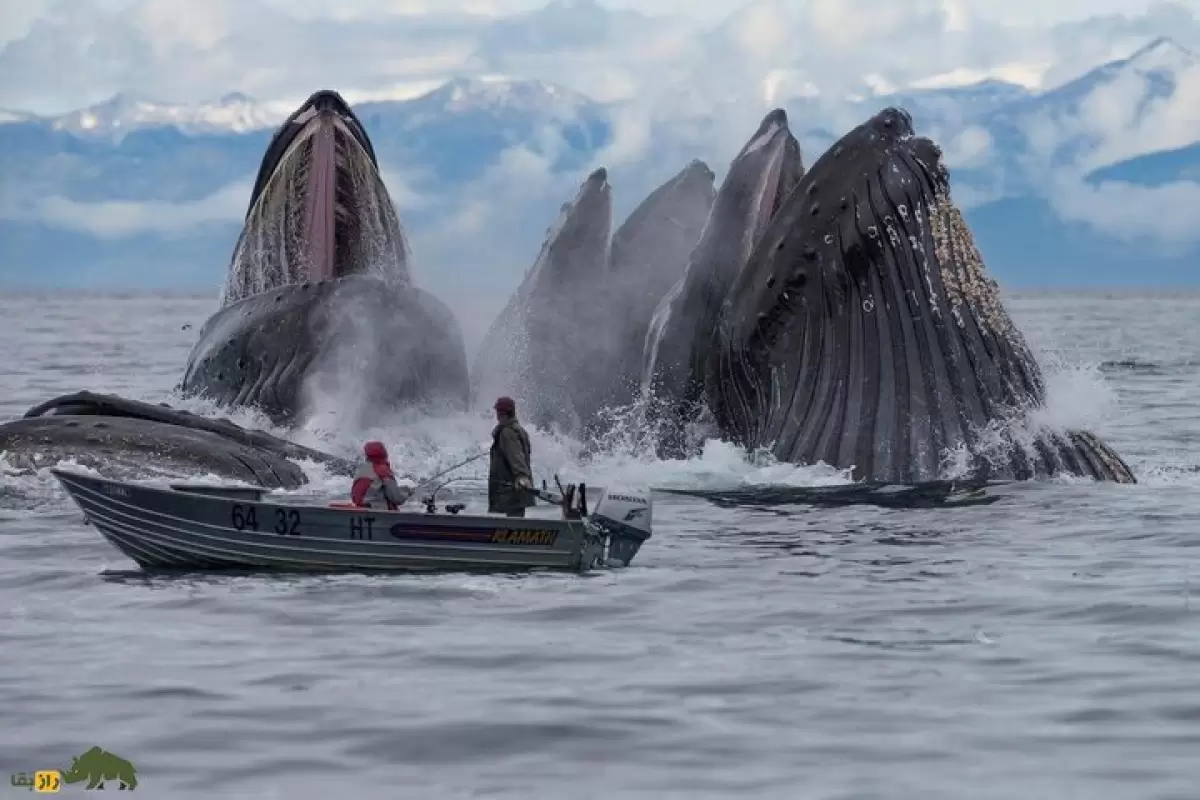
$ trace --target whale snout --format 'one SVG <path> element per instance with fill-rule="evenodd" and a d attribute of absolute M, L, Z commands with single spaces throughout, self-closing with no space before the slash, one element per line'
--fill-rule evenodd
<path fill-rule="evenodd" d="M 915 130 L 911 114 L 906 110 L 895 107 L 887 107 L 880 111 L 866 123 L 866 127 L 875 133 L 892 138 L 915 136 Z"/>
<path fill-rule="evenodd" d="M 786 111 L 782 108 L 776 108 L 766 114 L 760 125 L 759 133 L 764 132 L 772 127 L 788 127 L 789 122 Z"/>

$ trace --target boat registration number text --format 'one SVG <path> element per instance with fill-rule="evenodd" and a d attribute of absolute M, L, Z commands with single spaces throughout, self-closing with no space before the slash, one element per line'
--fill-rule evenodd
<path fill-rule="evenodd" d="M 548 546 L 553 545 L 557 537 L 557 531 L 551 530 L 525 529 L 497 529 L 492 533 L 491 542 L 503 544 Z"/>
<path fill-rule="evenodd" d="M 299 510 L 294 509 L 274 508 L 265 524 L 270 531 L 279 535 L 300 535 L 301 522 Z M 245 504 L 232 504 L 230 519 L 232 527 L 239 531 L 249 530 L 254 531 L 261 531 L 256 506 Z"/>

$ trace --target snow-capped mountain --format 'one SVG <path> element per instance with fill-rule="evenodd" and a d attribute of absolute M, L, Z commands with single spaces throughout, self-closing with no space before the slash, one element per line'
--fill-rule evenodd
<path fill-rule="evenodd" d="M 14 111 L 6 109 L 0 109 L 0 124 L 14 123 L 19 122 L 28 122 L 36 119 L 35 115 L 26 112 Z"/>
<path fill-rule="evenodd" d="M 504 115 L 525 113 L 561 119 L 573 119 L 594 102 L 591 99 L 571 89 L 542 81 L 512 79 L 500 76 L 485 76 L 478 78 L 458 78 L 450 80 L 442 86 L 405 104 L 406 113 L 413 120 L 429 120 L 452 114 L 495 114 Z M 367 114 L 382 109 L 383 104 L 364 104 L 361 112 Z"/>
<path fill-rule="evenodd" d="M 436 186 L 448 186 L 478 177 L 507 150 L 518 147 L 551 159 L 557 170 L 580 169 L 594 151 L 608 140 L 609 120 L 605 107 L 570 89 L 542 81 L 523 81 L 497 77 L 470 79 L 454 79 L 431 92 L 404 102 L 363 103 L 354 107 L 385 163 L 415 162 L 412 170 L 427 176 Z"/>
<path fill-rule="evenodd" d="M 1160 255 L 1132 228 L 1115 230 L 1110 212 L 1088 221 L 1089 206 L 1130 192 L 1146 217 L 1196 213 L 1180 201 L 1200 177 L 1200 59 L 1168 39 L 1156 39 L 1128 57 L 1105 64 L 1047 92 L 992 77 L 972 84 L 946 81 L 854 97 L 824 97 L 804 86 L 800 72 L 778 82 L 775 96 L 759 96 L 757 85 L 740 98 L 691 105 L 685 118 L 639 101 L 603 103 L 554 83 L 487 77 L 454 79 L 414 99 L 356 103 L 413 239 L 419 262 L 432 270 L 444 262 L 476 261 L 519 270 L 535 255 L 550 218 L 590 168 L 608 165 L 618 214 L 623 213 L 695 156 L 706 160 L 721 179 L 731 157 L 771 106 L 784 106 L 810 165 L 832 140 L 888 104 L 909 109 L 919 131 L 940 143 L 951 171 L 955 198 L 965 207 L 989 264 L 999 278 L 1040 280 L 1063 272 L 1119 281 L 1129 276 L 1128 263 L 1137 258 L 1141 277 L 1195 269 L 1195 253 Z M 108 102 L 47 120 L 13 112 L 0 130 L 0 285 L 71 279 L 82 271 L 139 282 L 150 279 L 214 285 L 223 270 L 240 223 L 252 178 L 274 127 L 293 109 L 234 94 L 197 107 L 156 103 L 121 95 Z M 1176 183 L 1169 205 L 1146 191 Z M 164 253 L 175 266 L 163 273 Z"/>
<path fill-rule="evenodd" d="M 172 127 L 187 133 L 243 132 L 275 127 L 285 119 L 289 109 L 262 103 L 235 91 L 213 102 L 196 105 L 163 103 L 120 93 L 102 103 L 68 113 L 50 120 L 51 128 L 83 136 L 122 136 L 139 129 L 157 127 Z"/>
<path fill-rule="evenodd" d="M 240 92 L 232 92 L 213 102 L 196 105 L 162 103 L 121 93 L 104 102 L 54 117 L 41 117 L 23 112 L 0 109 L 0 123 L 30 123 L 47 125 L 51 130 L 68 132 L 79 137 L 120 138 L 136 131 L 155 128 L 170 128 L 187 135 L 232 133 L 239 134 L 274 129 L 294 110 L 294 104 L 277 102 L 263 103 Z M 417 126 L 455 116 L 490 115 L 510 117 L 514 115 L 533 115 L 541 119 L 573 120 L 585 115 L 588 108 L 596 105 L 591 99 L 569 88 L 541 81 L 512 79 L 501 76 L 483 76 L 476 78 L 455 78 L 422 95 L 407 101 L 371 101 L 355 104 L 356 112 L 365 119 L 374 118 L 392 123 L 402 116 L 406 127 Z"/>
<path fill-rule="evenodd" d="M 1200 57 L 1169 39 L 1160 36 L 1126 58 L 1099 66 L 1069 83 L 1010 106 L 992 110 L 983 124 L 993 129 L 1002 141 L 1022 143 L 1025 155 L 1033 161 L 1054 166 L 1072 166 L 1084 173 L 1157 151 L 1181 148 L 1200 138 L 1200 114 L 1195 111 L 1200 98 Z"/>
<path fill-rule="evenodd" d="M 1034 105 L 1039 106 L 1059 105 L 1076 107 L 1086 101 L 1087 97 L 1099 89 L 1136 78 L 1146 83 L 1155 97 L 1169 96 L 1178 86 L 1180 77 L 1200 64 L 1200 57 L 1167 37 L 1158 37 L 1137 50 L 1127 58 L 1102 65 L 1066 85 L 1044 93 Z"/>

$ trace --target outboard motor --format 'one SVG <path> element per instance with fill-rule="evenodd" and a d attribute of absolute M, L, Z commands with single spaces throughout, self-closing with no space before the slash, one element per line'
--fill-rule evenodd
<path fill-rule="evenodd" d="M 612 566 L 624 566 L 630 562 L 645 541 L 652 535 L 652 505 L 649 495 L 630 491 L 598 489 L 593 488 L 592 493 L 596 496 L 591 512 L 587 517 L 588 524 L 607 537 L 606 551 L 604 558 L 606 564 Z"/>

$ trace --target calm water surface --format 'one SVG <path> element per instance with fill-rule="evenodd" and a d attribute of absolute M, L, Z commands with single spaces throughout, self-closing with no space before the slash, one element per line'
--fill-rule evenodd
<path fill-rule="evenodd" d="M 136 763 L 140 798 L 1004 798 L 1197 798 L 1200 794 L 1200 601 L 1194 597 L 1200 524 L 1200 296 L 1015 295 L 1009 308 L 1051 364 L 1066 365 L 1052 380 L 1051 414 L 1090 425 L 1122 451 L 1144 482 L 1134 487 L 1049 483 L 1010 490 L 994 506 L 939 510 L 719 508 L 701 501 L 656 496 L 656 533 L 628 571 L 588 576 L 358 578 L 354 577 L 146 579 L 89 527 L 47 474 L 21 475 L 0 466 L 0 773 L 60 767 L 96 744 Z M 59 393 L 83 387 L 164 401 L 214 298 L 1 296 L 0 420 Z M 663 486 L 806 479 L 803 469 L 752 470 L 717 448 L 701 462 L 662 465 L 614 458 L 592 468 L 601 479 Z M 440 446 L 458 451 L 486 439 L 490 423 L 474 418 L 389 431 L 389 442 L 425 470 Z M 539 436 L 534 455 L 545 466 L 564 466 L 562 444 Z M 0 793 L 31 796 L 4 783 Z"/>

